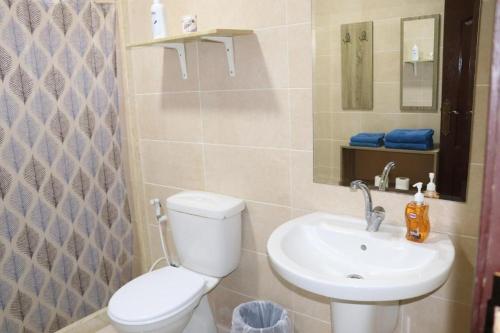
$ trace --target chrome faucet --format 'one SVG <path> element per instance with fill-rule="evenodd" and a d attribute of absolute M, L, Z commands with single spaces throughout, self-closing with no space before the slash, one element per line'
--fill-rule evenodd
<path fill-rule="evenodd" d="M 381 191 L 385 191 L 389 184 L 389 175 L 391 170 L 396 167 L 396 163 L 392 161 L 391 161 L 384 167 L 382 175 L 380 181 L 379 186 L 379 190 Z"/>
<path fill-rule="evenodd" d="M 375 232 L 379 230 L 381 224 L 385 217 L 385 212 L 384 208 L 379 206 L 372 208 L 373 205 L 371 196 L 370 191 L 367 185 L 360 180 L 356 180 L 351 182 L 350 186 L 353 191 L 360 189 L 363 193 L 365 201 L 365 216 L 367 224 L 366 230 L 370 232 Z"/>

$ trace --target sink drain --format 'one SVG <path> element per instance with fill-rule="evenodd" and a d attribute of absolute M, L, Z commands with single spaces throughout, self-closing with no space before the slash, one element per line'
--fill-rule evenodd
<path fill-rule="evenodd" d="M 349 279 L 364 279 L 363 276 L 362 276 L 358 274 L 350 274 L 346 276 Z"/>

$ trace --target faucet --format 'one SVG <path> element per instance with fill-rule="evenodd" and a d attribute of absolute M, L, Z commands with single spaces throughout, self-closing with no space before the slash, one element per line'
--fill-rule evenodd
<path fill-rule="evenodd" d="M 381 191 L 385 191 L 389 184 L 389 174 L 392 169 L 396 167 L 396 163 L 392 161 L 391 161 L 384 167 L 382 175 L 380 181 L 379 186 L 379 190 Z"/>
<path fill-rule="evenodd" d="M 351 182 L 350 186 L 353 191 L 360 189 L 363 193 L 365 201 L 365 217 L 367 224 L 366 230 L 370 232 L 375 232 L 379 230 L 381 224 L 385 217 L 385 212 L 384 208 L 379 206 L 372 208 L 373 204 L 369 188 L 365 183 L 360 180 L 356 180 Z"/>

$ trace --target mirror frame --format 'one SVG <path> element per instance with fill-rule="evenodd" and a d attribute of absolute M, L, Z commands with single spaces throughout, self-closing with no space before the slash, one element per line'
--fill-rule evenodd
<path fill-rule="evenodd" d="M 440 64 L 440 56 L 441 52 L 440 47 L 441 31 L 440 14 L 436 14 L 430 15 L 402 18 L 401 19 L 400 44 L 400 110 L 403 112 L 438 112 L 439 85 L 440 72 L 439 74 Z M 403 84 L 404 62 L 404 23 L 408 21 L 412 21 L 426 19 L 430 18 L 434 18 L 434 50 L 435 60 L 433 66 L 433 71 L 434 75 L 433 82 L 433 89 L 432 106 L 403 106 Z"/>

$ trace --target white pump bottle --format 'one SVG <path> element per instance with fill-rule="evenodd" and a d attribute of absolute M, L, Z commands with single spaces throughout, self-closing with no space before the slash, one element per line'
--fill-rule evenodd
<path fill-rule="evenodd" d="M 154 1 L 151 7 L 152 25 L 153 39 L 165 38 L 167 37 L 166 20 L 164 5 L 161 2 L 161 0 L 154 0 Z"/>

